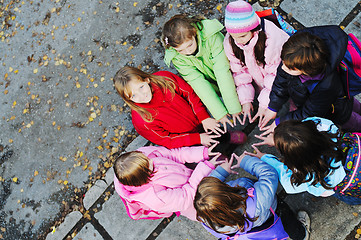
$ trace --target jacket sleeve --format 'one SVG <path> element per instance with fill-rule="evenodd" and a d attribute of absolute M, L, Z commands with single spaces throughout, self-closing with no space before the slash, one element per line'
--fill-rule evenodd
<path fill-rule="evenodd" d="M 210 37 L 207 41 L 209 45 L 207 46 L 211 48 L 211 60 L 213 64 L 213 69 L 221 95 L 229 113 L 232 114 L 241 112 L 241 106 L 237 95 L 234 81 L 230 71 L 230 67 L 229 62 L 224 51 L 223 42 L 224 38 L 222 33 L 219 32 Z"/>
<path fill-rule="evenodd" d="M 196 167 L 189 179 L 188 183 L 187 183 L 180 187 L 176 188 L 167 188 L 160 191 L 156 193 L 159 199 L 161 199 L 164 203 L 161 209 L 154 209 L 162 212 L 170 212 L 183 211 L 193 206 L 193 202 L 194 198 L 199 182 L 206 176 L 210 173 L 212 169 L 203 162 L 200 162 Z"/>
<path fill-rule="evenodd" d="M 253 86 L 252 83 L 253 80 L 251 75 L 249 74 L 247 66 L 241 64 L 240 59 L 237 58 L 234 54 L 233 50 L 229 41 L 230 37 L 229 33 L 227 33 L 223 43 L 224 45 L 224 50 L 227 57 L 230 63 L 230 69 L 231 69 L 235 85 L 236 85 L 236 89 L 240 103 L 243 105 L 243 104 L 253 102 L 255 91 Z"/>
<path fill-rule="evenodd" d="M 279 28 L 273 23 L 265 19 L 265 31 L 267 35 L 266 45 L 265 52 L 265 64 L 264 68 L 265 72 L 264 77 L 264 87 L 261 91 L 258 97 L 259 105 L 263 108 L 267 108 L 269 101 L 269 97 L 276 75 L 277 69 L 281 62 L 281 53 L 283 44 L 288 40 L 289 36 L 284 31 Z"/>
<path fill-rule="evenodd" d="M 269 96 L 270 97 L 270 101 L 267 107 L 275 112 L 278 112 L 282 107 L 288 100 L 290 96 L 289 97 L 288 87 L 288 83 L 290 80 L 290 75 L 289 75 L 281 69 L 282 63 L 278 66 L 277 73 L 275 79 L 273 83 L 271 92 Z"/>
<path fill-rule="evenodd" d="M 211 177 L 215 177 L 222 181 L 223 183 L 225 180 L 229 175 L 229 174 L 223 167 L 219 166 L 217 166 L 210 174 L 209 176 Z"/>
<path fill-rule="evenodd" d="M 145 138 L 150 141 L 158 145 L 164 146 L 168 148 L 176 148 L 186 146 L 201 145 L 200 134 L 198 133 L 185 133 L 179 134 L 171 133 L 162 127 L 160 122 L 154 121 L 150 123 L 145 122 L 140 115 L 132 111 L 132 121 L 135 128 L 138 133 Z"/>
<path fill-rule="evenodd" d="M 257 208 L 260 214 L 260 215 L 264 215 L 265 212 L 268 217 L 270 207 L 272 206 L 275 201 L 278 184 L 278 177 L 277 173 L 273 167 L 256 157 L 245 156 L 240 163 L 240 167 L 249 173 L 258 178 L 258 181 L 255 182 L 254 187 L 256 191 L 257 197 Z"/>
<path fill-rule="evenodd" d="M 184 147 L 178 148 L 168 149 L 164 147 L 156 147 L 156 151 L 163 157 L 170 159 L 176 162 L 184 164 L 185 163 L 197 163 L 204 160 L 208 160 L 209 159 L 208 154 L 208 150 L 206 147 L 202 146 L 196 146 L 192 147 Z"/>
<path fill-rule="evenodd" d="M 206 109 L 201 100 L 194 91 L 191 86 L 178 76 L 172 73 L 170 73 L 172 79 L 177 83 L 176 92 L 184 98 L 184 99 L 188 101 L 192 108 L 199 121 L 201 122 L 206 119 L 210 117 Z"/>
<path fill-rule="evenodd" d="M 333 88 L 328 85 L 323 87 L 322 81 L 326 81 L 323 79 L 315 88 L 310 94 L 303 106 L 299 108 L 294 111 L 288 113 L 284 116 L 280 117 L 280 122 L 290 119 L 299 119 L 299 120 L 314 116 L 324 117 L 327 116 L 333 103 L 336 102 L 337 96 L 337 91 L 334 91 Z M 331 78 L 333 77 L 338 78 L 335 73 L 327 77 Z"/>
<path fill-rule="evenodd" d="M 218 120 L 220 119 L 228 113 L 226 108 L 219 97 L 214 89 L 211 84 L 204 76 L 195 66 L 187 64 L 181 59 L 177 58 L 173 58 L 172 62 L 175 67 L 182 76 L 189 84 L 194 90 L 215 119 Z"/>

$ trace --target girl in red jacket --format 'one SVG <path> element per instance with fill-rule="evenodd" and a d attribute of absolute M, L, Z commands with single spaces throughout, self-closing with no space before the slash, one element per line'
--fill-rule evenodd
<path fill-rule="evenodd" d="M 232 134 L 224 134 L 219 124 L 215 119 L 210 117 L 204 106 L 199 98 L 192 89 L 183 79 L 172 73 L 167 71 L 160 71 L 153 74 L 150 74 L 133 67 L 126 66 L 119 70 L 114 77 L 114 84 L 116 89 L 119 94 L 132 110 L 132 121 L 134 126 L 138 133 L 153 143 L 170 148 L 176 148 L 185 146 L 200 145 L 208 146 L 221 142 L 240 144 L 246 142 L 246 135 L 240 131 L 233 132 Z"/>

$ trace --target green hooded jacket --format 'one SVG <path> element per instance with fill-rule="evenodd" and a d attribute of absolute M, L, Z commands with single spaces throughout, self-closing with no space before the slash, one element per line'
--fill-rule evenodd
<path fill-rule="evenodd" d="M 166 49 L 164 61 L 169 67 L 171 62 L 182 76 L 191 86 L 202 101 L 204 103 L 215 119 L 219 120 L 228 113 L 233 114 L 241 112 L 241 106 L 237 95 L 234 81 L 230 69 L 229 62 L 224 52 L 223 43 L 224 35 L 220 32 L 224 27 L 217 19 L 211 20 L 202 20 L 203 28 L 197 31 L 198 54 L 194 55 L 184 55 L 179 53 L 173 48 Z M 224 105 L 217 93 L 218 92 L 223 99 Z"/>

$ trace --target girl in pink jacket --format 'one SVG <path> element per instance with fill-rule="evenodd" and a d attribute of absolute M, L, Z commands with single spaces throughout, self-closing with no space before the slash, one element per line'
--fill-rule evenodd
<path fill-rule="evenodd" d="M 273 23 L 264 19 L 264 25 L 261 30 L 261 21 L 250 4 L 242 0 L 231 2 L 227 5 L 225 13 L 225 25 L 227 32 L 224 42 L 224 46 L 225 52 L 230 62 L 230 66 L 237 89 L 238 98 L 242 106 L 243 124 L 248 116 L 250 123 L 260 116 L 260 123 L 264 115 L 264 113 L 268 106 L 269 100 L 269 96 L 276 74 L 277 68 L 281 61 L 280 55 L 282 47 L 289 37 L 288 34 L 279 28 Z M 256 94 L 257 92 L 259 105 L 257 114 L 252 118 L 251 114 L 253 110 L 252 103 Z"/>
<path fill-rule="evenodd" d="M 164 147 L 149 146 L 140 148 L 135 151 L 124 153 L 117 158 L 114 164 L 114 170 L 115 174 L 114 183 L 116 191 L 124 202 L 129 217 L 135 220 L 142 219 L 155 219 L 165 217 L 170 217 L 174 212 L 178 217 L 180 214 L 192 220 L 196 221 L 196 212 L 193 205 L 193 201 L 197 187 L 200 181 L 212 171 L 216 165 L 223 161 L 216 161 L 220 154 L 211 153 L 212 148 L 207 148 L 203 146 L 195 147 L 187 147 L 168 149 Z M 184 163 L 198 163 L 194 170 L 186 167 Z M 210 155 L 215 155 L 212 159 L 208 161 Z"/>

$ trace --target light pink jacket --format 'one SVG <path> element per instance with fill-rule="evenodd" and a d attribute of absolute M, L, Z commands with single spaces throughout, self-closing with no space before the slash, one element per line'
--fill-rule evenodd
<path fill-rule="evenodd" d="M 138 187 L 122 185 L 115 176 L 114 181 L 115 189 L 125 204 L 128 215 L 133 219 L 156 219 L 162 217 L 170 217 L 174 212 L 178 215 L 180 214 L 187 217 L 192 220 L 196 221 L 196 211 L 193 205 L 193 201 L 197 187 L 200 181 L 214 169 L 213 165 L 207 161 L 208 157 L 208 150 L 205 146 L 174 148 L 176 149 L 169 149 L 162 147 L 149 146 L 140 148 L 136 151 L 140 151 L 153 161 L 154 173 L 149 183 Z M 188 168 L 183 164 L 187 162 L 190 163 L 198 163 L 194 171 Z"/>
<path fill-rule="evenodd" d="M 277 68 L 281 61 L 280 57 L 283 44 L 287 41 L 289 37 L 287 33 L 286 33 L 271 22 L 265 19 L 265 32 L 267 37 L 266 41 L 265 58 L 266 65 L 264 67 L 257 64 L 254 54 L 254 47 L 258 39 L 258 30 L 247 45 L 236 44 L 239 48 L 243 49 L 245 57 L 245 65 L 242 65 L 239 59 L 235 57 L 231 46 L 229 40 L 230 35 L 227 32 L 224 42 L 224 46 L 225 52 L 230 62 L 231 69 L 237 89 L 237 93 L 241 104 L 253 102 L 255 91 L 259 92 L 258 100 L 259 102 L 259 106 L 267 109 L 269 101 L 269 96 L 276 74 Z M 255 90 L 252 84 L 253 80 L 257 89 Z"/>

